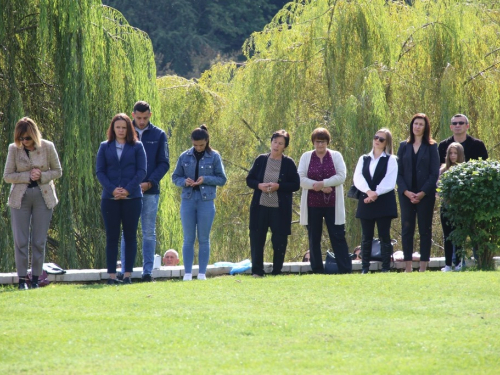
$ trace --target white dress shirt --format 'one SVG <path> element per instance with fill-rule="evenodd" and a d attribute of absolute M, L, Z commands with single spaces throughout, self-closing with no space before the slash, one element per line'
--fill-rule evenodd
<path fill-rule="evenodd" d="M 379 195 L 387 193 L 395 188 L 398 171 L 397 158 L 393 155 L 388 155 L 384 152 L 377 158 L 374 157 L 373 150 L 368 154 L 371 159 L 369 167 L 370 175 L 372 178 L 379 161 L 381 157 L 390 157 L 388 162 L 386 174 L 380 183 L 376 188 L 375 192 Z M 355 185 L 357 189 L 364 193 L 370 190 L 368 183 L 362 173 L 364 161 L 364 155 L 359 158 L 355 171 L 353 179 Z"/>

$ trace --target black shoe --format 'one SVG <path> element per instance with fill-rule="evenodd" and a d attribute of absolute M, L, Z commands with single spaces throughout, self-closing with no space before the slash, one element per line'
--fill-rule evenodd
<path fill-rule="evenodd" d="M 107 281 L 107 285 L 121 285 L 123 282 L 121 280 L 113 279 L 109 278 Z"/>
<path fill-rule="evenodd" d="M 124 274 L 120 272 L 118 272 L 116 276 L 117 279 L 122 281 L 124 278 Z"/>
<path fill-rule="evenodd" d="M 124 277 L 123 280 L 123 284 L 132 284 L 131 277 Z"/>
<path fill-rule="evenodd" d="M 381 272 L 384 273 L 388 273 L 391 271 L 388 269 L 382 269 Z"/>
<path fill-rule="evenodd" d="M 364 274 L 368 274 L 369 272 L 369 270 L 367 269 L 362 269 L 362 272 L 360 273 Z"/>
<path fill-rule="evenodd" d="M 19 283 L 18 289 L 21 290 L 28 290 L 28 287 L 26 283 L 24 282 L 20 282 L 22 283 Z"/>
<path fill-rule="evenodd" d="M 142 282 L 152 282 L 153 280 L 152 275 L 150 274 L 144 274 L 146 275 L 142 275 Z"/>
<path fill-rule="evenodd" d="M 33 283 L 32 281 L 31 285 L 31 289 L 35 289 L 39 288 L 39 284 L 37 283 Z"/>

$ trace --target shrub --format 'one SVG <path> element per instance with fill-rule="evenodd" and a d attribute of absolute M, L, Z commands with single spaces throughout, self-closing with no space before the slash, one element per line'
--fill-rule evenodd
<path fill-rule="evenodd" d="M 445 215 L 455 228 L 451 235 L 452 242 L 456 245 L 464 244 L 468 236 L 472 246 L 477 249 L 477 261 L 478 269 L 485 270 L 491 270 L 495 268 L 493 257 L 500 243 L 500 162 L 496 161 L 473 160 L 456 166 L 445 172 L 440 181 L 438 190 L 443 200 L 443 204 L 447 211 Z"/>

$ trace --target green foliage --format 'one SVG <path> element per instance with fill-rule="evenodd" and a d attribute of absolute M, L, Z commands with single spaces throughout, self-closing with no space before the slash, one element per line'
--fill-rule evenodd
<path fill-rule="evenodd" d="M 439 192 L 443 199 L 443 203 L 446 208 L 446 216 L 455 228 L 451 235 L 453 243 L 459 246 L 465 243 L 468 236 L 472 246 L 478 250 L 478 269 L 488 270 L 496 268 L 492 257 L 498 250 L 500 243 L 500 162 L 496 161 L 478 161 L 474 160 L 456 166 L 445 172 L 440 181 Z"/>
<path fill-rule="evenodd" d="M 140 98 L 149 101 L 155 109 L 157 103 L 156 72 L 151 42 L 145 33 L 130 26 L 120 13 L 96 0 L 69 1 L 65 0 L 0 0 L 0 107 L 3 112 L 1 119 L 0 165 L 4 165 L 8 145 L 12 140 L 15 123 L 25 114 L 31 117 L 38 123 L 44 138 L 54 141 L 61 160 L 64 175 L 56 183 L 60 203 L 55 210 L 49 235 L 49 248 L 47 260 L 55 261 L 65 268 L 104 267 L 105 239 L 100 210 L 100 186 L 94 173 L 95 157 L 100 142 L 105 139 L 106 130 L 113 115 L 119 112 L 130 112 L 134 102 Z M 14 256 L 8 208 L 6 204 L 10 186 L 2 181 L 0 232 L 0 270 L 13 270 Z"/>
<path fill-rule="evenodd" d="M 104 0 L 103 3 L 120 10 L 132 25 L 148 33 L 153 42 L 156 63 L 158 67 L 158 75 L 175 74 L 187 77 L 198 77 L 204 70 L 208 69 L 213 61 L 241 58 L 241 47 L 246 38 L 253 32 L 261 29 L 288 0 L 241 0 L 237 1 L 229 0 L 206 1 L 194 0 L 150 0 L 139 3 L 134 0 Z"/>
<path fill-rule="evenodd" d="M 458 374 L 498 374 L 500 346 L 500 281 L 499 272 L 428 273 L 422 274 L 320 275 L 269 277 L 254 280 L 251 276 L 221 277 L 201 282 L 161 282 L 115 287 L 100 285 L 53 285 L 37 290 L 22 292 L 9 288 L 0 288 L 0 314 L 2 318 L 2 337 L 0 369 L 1 374 L 26 373 L 116 374 L 127 373 L 153 374 L 198 373 L 201 367 L 206 374 Z"/>
<path fill-rule="evenodd" d="M 214 231 L 212 237 L 212 260 L 241 260 L 248 257 L 248 235 L 246 231 L 250 193 L 243 180 L 255 157 L 269 149 L 269 137 L 274 130 L 285 128 L 291 135 L 291 144 L 285 152 L 297 162 L 303 152 L 311 149 L 310 134 L 318 126 L 326 126 L 333 136 L 330 147 L 341 152 L 347 164 L 347 187 L 350 183 L 359 156 L 370 151 L 374 132 L 381 127 L 387 127 L 392 131 L 396 153 L 399 142 L 407 138 L 409 133 L 408 124 L 414 112 L 424 112 L 430 116 L 433 137 L 439 141 L 450 136 L 449 120 L 454 113 L 465 112 L 471 120 L 470 134 L 484 140 L 492 158 L 497 158 L 500 141 L 500 76 L 497 69 L 500 62 L 500 15 L 497 2 L 467 1 L 414 2 L 412 7 L 401 1 L 396 2 L 359 0 L 352 1 L 310 0 L 289 2 L 262 31 L 253 33 L 245 43 L 243 49 L 248 60 L 244 63 L 217 64 L 203 74 L 196 84 L 196 89 L 218 98 L 207 112 L 197 112 L 197 123 L 190 124 L 189 129 L 208 119 L 213 142 L 222 153 L 229 176 L 228 184 L 220 191 L 230 196 L 230 206 L 220 204 L 216 217 L 224 226 L 224 232 Z M 194 109 L 192 101 L 181 102 L 187 88 L 171 83 L 168 98 L 162 97 L 162 107 L 167 112 L 187 113 Z M 286 260 L 297 259 L 309 248 L 305 228 L 294 223 Z M 355 201 L 346 200 L 346 231 L 351 249 L 360 243 L 360 227 L 355 215 Z M 400 239 L 400 221 L 394 219 L 392 229 L 394 239 Z M 300 192 L 295 195 L 293 221 L 297 222 Z M 436 240 L 441 232 L 439 221 L 435 214 L 434 231 Z M 172 145 L 187 140 L 175 138 L 182 130 L 175 129 L 172 139 Z M 231 249 L 239 249 L 237 258 L 229 259 L 222 256 L 230 253 Z M 435 247 L 432 255 L 441 255 L 443 251 Z M 323 249 L 331 247 L 325 235 Z M 175 107 L 168 101 L 175 97 Z M 161 78 L 162 85 L 169 81 Z"/>

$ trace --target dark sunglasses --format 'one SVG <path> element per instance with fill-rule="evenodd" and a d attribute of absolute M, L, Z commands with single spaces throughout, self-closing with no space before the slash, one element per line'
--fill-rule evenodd
<path fill-rule="evenodd" d="M 26 140 L 27 141 L 31 141 L 32 139 L 32 137 L 28 136 L 26 137 L 19 137 L 18 140 L 22 142 L 22 141 Z"/>
<path fill-rule="evenodd" d="M 379 135 L 375 135 L 373 138 L 374 140 L 378 140 L 383 143 L 384 141 L 385 143 L 386 138 L 378 136 Z"/>
<path fill-rule="evenodd" d="M 455 125 L 463 125 L 467 123 L 463 121 L 458 121 L 460 122 L 453 122 L 450 124 Z"/>

